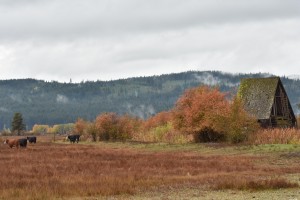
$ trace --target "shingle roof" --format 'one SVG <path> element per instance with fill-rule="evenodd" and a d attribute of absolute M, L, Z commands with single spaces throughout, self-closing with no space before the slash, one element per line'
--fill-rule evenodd
<path fill-rule="evenodd" d="M 242 100 L 244 103 L 245 110 L 251 114 L 252 114 L 258 119 L 269 119 L 271 113 L 271 109 L 274 101 L 276 91 L 279 81 L 279 77 L 271 77 L 269 78 L 252 78 L 242 79 L 240 85 L 238 93 L 238 95 Z"/>

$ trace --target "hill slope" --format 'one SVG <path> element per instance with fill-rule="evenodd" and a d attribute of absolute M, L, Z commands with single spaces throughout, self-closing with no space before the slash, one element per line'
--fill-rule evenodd
<path fill-rule="evenodd" d="M 155 113 L 172 108 L 175 102 L 185 89 L 197 86 L 202 84 L 209 85 L 217 85 L 223 91 L 228 91 L 235 93 L 241 78 L 250 77 L 258 77 L 271 76 L 267 74 L 231 74 L 219 72 L 208 72 L 191 71 L 181 73 L 147 77 L 140 77 L 116 80 L 112 81 L 102 81 L 75 83 L 46 82 L 41 80 L 28 79 L 8 80 L 4 80 L 0 81 L 0 129 L 6 128 L 10 128 L 11 121 L 15 112 L 19 112 L 23 114 L 24 120 L 29 130 L 35 124 L 48 124 L 50 125 L 64 123 L 75 122 L 78 117 L 88 120 L 93 120 L 99 114 L 103 112 L 115 112 L 121 114 L 126 113 L 143 118 L 147 118 Z M 294 109 L 294 113 L 298 112 L 297 105 L 300 101 L 300 81 L 281 77 L 284 85 Z"/>

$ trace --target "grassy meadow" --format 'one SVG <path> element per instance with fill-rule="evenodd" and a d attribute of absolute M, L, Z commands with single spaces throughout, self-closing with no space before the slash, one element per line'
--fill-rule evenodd
<path fill-rule="evenodd" d="M 300 145 L 292 144 L 275 144 L 236 145 L 212 143 L 208 144 L 174 144 L 130 142 L 81 142 L 77 144 L 70 144 L 61 137 L 56 137 L 56 142 L 52 142 L 53 137 L 38 136 L 38 142 L 34 144 L 28 144 L 27 148 L 11 149 L 2 142 L 4 137 L 0 138 L 0 169 L 1 173 L 0 184 L 0 199 L 22 199 L 26 200 L 41 199 L 84 199 L 88 200 L 103 199 L 300 199 Z"/>

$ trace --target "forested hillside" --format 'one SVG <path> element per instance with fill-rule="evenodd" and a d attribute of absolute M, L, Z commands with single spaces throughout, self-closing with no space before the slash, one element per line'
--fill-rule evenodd
<path fill-rule="evenodd" d="M 188 71 L 190 72 L 147 77 L 140 77 L 116 80 L 112 81 L 90 81 L 78 83 L 61 83 L 53 81 L 49 82 L 31 79 L 5 80 L 0 81 L 0 129 L 10 128 L 12 118 L 15 112 L 22 113 L 27 128 L 30 129 L 35 124 L 47 124 L 49 125 L 74 122 L 79 118 L 87 120 L 92 120 L 101 113 L 106 112 L 115 112 L 119 114 L 125 114 L 125 113 L 143 118 L 147 118 L 155 113 L 172 108 L 175 102 L 185 89 L 203 84 L 217 86 L 223 91 L 228 91 L 234 95 L 242 77 L 258 77 L 271 76 L 268 74 L 231 74 L 219 72 L 210 72 Z M 297 105 L 300 101 L 300 81 L 281 77 L 284 85 L 294 109 L 294 113 L 298 113 Z"/>

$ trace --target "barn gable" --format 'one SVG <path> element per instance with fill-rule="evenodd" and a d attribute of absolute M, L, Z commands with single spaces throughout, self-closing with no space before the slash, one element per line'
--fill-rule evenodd
<path fill-rule="evenodd" d="M 241 82 L 238 93 L 238 96 L 243 100 L 245 110 L 251 114 L 256 117 L 263 127 L 292 127 L 296 126 L 296 119 L 289 101 L 288 97 L 281 81 L 279 77 L 272 77 L 268 78 L 252 78 L 242 79 Z"/>

